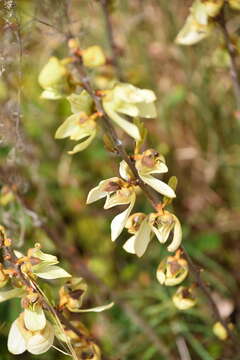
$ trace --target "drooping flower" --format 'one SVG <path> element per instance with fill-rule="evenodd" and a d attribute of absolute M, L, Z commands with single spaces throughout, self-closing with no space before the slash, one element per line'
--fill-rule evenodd
<path fill-rule="evenodd" d="M 156 213 L 152 213 L 148 215 L 148 216 L 142 213 L 137 213 L 130 216 L 126 225 L 128 232 L 134 235 L 127 240 L 123 247 L 126 251 L 130 253 L 135 254 L 140 257 L 144 254 L 152 238 L 152 235 L 155 234 L 160 242 L 161 243 L 165 243 L 168 239 L 170 235 L 171 231 L 173 231 L 173 238 L 169 246 L 167 247 L 168 251 L 173 252 L 177 250 L 181 243 L 182 239 L 182 234 L 181 225 L 179 221 L 175 215 L 168 212 L 169 211 L 164 210 L 163 214 Z"/>
<path fill-rule="evenodd" d="M 220 322 L 216 322 L 213 326 L 212 330 L 216 337 L 217 336 L 220 340 L 224 341 L 228 338 L 228 334 L 226 329 L 225 328 Z"/>
<path fill-rule="evenodd" d="M 186 310 L 192 308 L 196 303 L 196 299 L 193 293 L 191 288 L 183 287 L 182 286 L 178 288 L 177 292 L 173 295 L 172 300 L 175 306 L 180 310 Z"/>
<path fill-rule="evenodd" d="M 60 308 L 62 308 L 66 307 L 69 311 L 77 313 L 84 312 L 101 312 L 110 308 L 113 306 L 113 303 L 92 308 L 85 309 L 81 309 L 84 296 L 87 290 L 87 285 L 82 278 L 71 278 L 68 282 L 61 287 L 59 291 L 59 297 L 60 299 L 59 304 Z"/>
<path fill-rule="evenodd" d="M 175 255 L 173 256 L 169 256 L 163 260 L 162 260 L 157 269 L 157 273 L 156 274 L 157 278 L 160 283 L 161 284 L 167 286 L 174 286 L 180 284 L 185 279 L 188 274 L 188 264 L 186 260 L 180 256 L 180 251 L 177 251 Z"/>
<path fill-rule="evenodd" d="M 81 49 L 81 53 L 83 61 L 84 66 L 92 68 L 104 65 L 106 61 L 105 56 L 100 46 L 94 45 L 82 50 Z"/>
<path fill-rule="evenodd" d="M 132 215 L 131 215 L 128 220 L 126 224 L 126 228 L 127 228 L 129 233 L 134 234 L 127 241 L 124 245 L 123 247 L 127 252 L 135 254 L 140 257 L 144 254 L 151 239 L 151 234 L 152 230 L 149 224 L 148 220 L 148 216 L 143 213 L 136 213 Z"/>
<path fill-rule="evenodd" d="M 56 256 L 44 253 L 40 249 L 40 245 L 35 243 L 35 247 L 28 250 L 28 254 L 29 262 L 27 265 L 23 264 L 21 268 L 23 272 L 27 272 L 31 274 L 31 272 L 38 277 L 45 279 L 52 280 L 50 279 L 67 278 L 72 276 L 66 271 L 59 266 L 56 266 L 59 262 Z M 28 266 L 30 263 L 30 267 Z"/>
<path fill-rule="evenodd" d="M 142 181 L 150 186 L 155 190 L 161 194 L 169 198 L 173 198 L 176 196 L 174 190 L 168 185 L 162 181 L 152 176 L 152 174 L 160 174 L 167 173 L 168 169 L 164 161 L 164 158 L 159 155 L 159 153 L 152 149 L 148 149 L 142 153 L 136 161 L 135 165 L 138 171 L 139 176 L 142 180 Z"/>
<path fill-rule="evenodd" d="M 37 355 L 42 354 L 48 351 L 53 344 L 54 338 L 54 329 L 50 322 L 46 320 L 45 326 L 39 330 L 35 331 L 27 329 L 24 319 L 24 313 L 21 313 L 19 317 L 15 320 L 11 326 L 10 331 L 8 337 L 8 349 L 11 353 L 16 355 L 24 353 L 26 350 L 32 354 Z M 30 322 L 31 324 L 34 322 Z"/>
<path fill-rule="evenodd" d="M 183 27 L 177 36 L 176 41 L 178 44 L 185 45 L 192 45 L 197 43 L 210 35 L 214 27 L 214 23 L 212 22 L 212 18 L 218 16 L 224 3 L 224 0 L 196 0 L 190 9 L 190 14 L 187 18 L 185 23 Z"/>
<path fill-rule="evenodd" d="M 73 114 L 66 119 L 60 127 L 56 130 L 55 138 L 60 139 L 68 137 L 72 140 L 77 141 L 83 140 L 73 148 L 73 150 L 69 151 L 69 154 L 74 154 L 83 150 L 87 148 L 90 144 L 96 135 L 97 130 L 97 126 L 95 116 L 91 116 L 92 112 L 93 101 L 87 92 L 84 90 L 79 94 L 73 94 L 67 98 L 70 103 Z"/>
<path fill-rule="evenodd" d="M 109 179 L 101 181 L 98 186 L 92 189 L 89 193 L 87 199 L 87 205 L 105 197 L 107 198 L 104 205 L 104 209 L 108 209 L 118 205 L 129 205 L 126 210 L 115 216 L 111 223 L 111 237 L 112 241 L 115 241 L 121 233 L 125 226 L 128 218 L 132 210 L 135 203 L 136 198 L 135 187 L 131 185 L 127 182 L 117 177 L 114 177 Z"/>
<path fill-rule="evenodd" d="M 109 117 L 130 136 L 137 140 L 140 140 L 140 134 L 137 126 L 132 123 L 128 121 L 122 116 L 119 114 L 123 114 L 131 117 L 135 117 L 152 118 L 156 117 L 156 109 L 154 103 L 156 97 L 153 91 L 144 89 L 140 89 L 130 84 L 124 83 L 118 83 L 113 89 L 104 91 L 105 95 L 102 100 L 103 107 Z"/>
<path fill-rule="evenodd" d="M 168 239 L 171 232 L 173 232 L 173 237 L 171 242 L 169 246 L 167 247 L 168 251 L 172 252 L 176 251 L 179 247 L 181 243 L 182 239 L 182 232 L 181 225 L 178 219 L 175 215 L 171 213 L 166 210 L 164 210 L 163 214 L 152 213 L 149 217 L 149 222 L 152 230 L 155 234 L 160 242 L 161 243 L 165 243 Z"/>
<path fill-rule="evenodd" d="M 39 75 L 38 80 L 40 85 L 44 90 L 41 95 L 41 97 L 46 99 L 53 100 L 61 99 L 68 88 L 66 77 L 67 72 L 66 68 L 61 61 L 56 57 L 51 57 L 41 71 Z"/>

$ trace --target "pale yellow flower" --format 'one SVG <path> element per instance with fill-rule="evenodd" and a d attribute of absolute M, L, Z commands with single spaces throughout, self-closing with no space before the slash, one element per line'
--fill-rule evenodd
<path fill-rule="evenodd" d="M 15 320 L 11 326 L 10 331 L 8 337 L 8 349 L 11 353 L 16 355 L 24 353 L 26 350 L 32 354 L 37 355 L 42 354 L 48 351 L 53 344 L 54 338 L 54 329 L 50 322 L 46 321 L 44 328 L 38 331 L 34 331 L 27 329 L 25 323 L 24 319 L 24 315 L 22 312 L 19 317 Z"/>
<path fill-rule="evenodd" d="M 102 100 L 103 107 L 106 112 L 111 119 L 129 135 L 135 139 L 139 141 L 141 137 L 137 126 L 134 124 L 126 120 L 120 113 L 131 117 L 135 117 L 152 118 L 156 117 L 156 109 L 154 103 L 156 97 L 153 91 L 144 89 L 140 89 L 130 84 L 124 83 L 119 83 L 111 90 L 106 90 L 105 95 Z"/>
<path fill-rule="evenodd" d="M 111 237 L 112 241 L 115 241 L 121 233 L 125 226 L 128 218 L 132 210 L 135 203 L 136 197 L 134 186 L 129 185 L 125 180 L 115 177 L 109 179 L 101 181 L 98 186 L 92 189 L 89 193 L 87 199 L 87 205 L 105 197 L 106 199 L 104 209 L 108 209 L 118 205 L 129 205 L 128 208 L 114 218 L 111 223 Z"/>
<path fill-rule="evenodd" d="M 178 288 L 177 292 L 173 295 L 172 300 L 175 306 L 180 310 L 187 310 L 193 307 L 196 303 L 196 299 L 193 294 L 191 288 L 183 287 L 182 286 Z"/>
<path fill-rule="evenodd" d="M 180 223 L 176 216 L 172 214 L 165 210 L 163 214 L 153 213 L 149 214 L 148 216 L 142 213 L 132 214 L 129 218 L 127 222 L 125 227 L 127 228 L 129 233 L 133 234 L 125 243 L 123 247 L 126 251 L 130 253 L 135 254 L 140 257 L 144 254 L 152 238 L 152 235 L 155 234 L 160 243 L 166 243 L 170 235 L 171 231 L 173 231 L 173 238 L 171 242 L 167 247 L 168 251 L 173 252 L 177 250 L 181 243 L 182 239 L 182 232 Z"/>
<path fill-rule="evenodd" d="M 72 150 L 67 153 L 74 154 L 83 150 L 87 148 L 90 144 L 96 135 L 97 131 L 97 127 L 96 123 L 95 118 L 91 117 L 93 102 L 91 98 L 87 92 L 84 90 L 79 94 L 73 94 L 67 98 L 70 103 L 73 114 L 66 119 L 63 123 L 57 130 L 55 134 L 55 138 L 60 139 L 68 137 L 72 140 L 77 141 L 83 140 L 78 144 Z"/>
<path fill-rule="evenodd" d="M 154 174 L 160 174 L 167 173 L 168 169 L 164 161 L 164 158 L 159 155 L 159 153 L 152 149 L 145 150 L 139 157 L 136 161 L 135 165 L 138 171 L 139 176 L 142 180 L 145 183 L 161 194 L 167 197 L 172 198 L 176 197 L 174 190 L 168 185 L 162 181 L 151 175 Z"/>
<path fill-rule="evenodd" d="M 186 260 L 185 259 L 180 257 L 180 253 L 178 251 L 175 256 L 169 256 L 162 261 L 161 262 L 158 267 L 156 275 L 158 280 L 162 285 L 169 286 L 174 286 L 179 284 L 184 281 L 184 280 L 188 274 L 188 264 Z"/>
<path fill-rule="evenodd" d="M 149 221 L 152 231 L 154 232 L 158 239 L 160 243 L 166 243 L 169 237 L 171 232 L 173 232 L 173 238 L 169 246 L 167 247 L 168 251 L 172 252 L 176 251 L 179 247 L 181 243 L 182 239 L 182 232 L 181 225 L 177 217 L 173 214 L 165 210 L 164 210 L 163 214 L 152 213 L 149 217 Z"/>
<path fill-rule="evenodd" d="M 56 100 L 61 98 L 67 87 L 66 78 L 67 71 L 65 67 L 60 60 L 56 57 L 51 57 L 41 71 L 39 75 L 38 80 L 40 85 L 44 90 L 41 95 L 41 97 L 47 99 L 52 100 Z"/>
<path fill-rule="evenodd" d="M 66 271 L 59 266 L 55 265 L 59 263 L 57 257 L 43 252 L 40 249 L 40 245 L 36 244 L 34 248 L 28 250 L 28 256 L 31 263 L 32 260 L 33 266 L 32 264 L 31 269 L 32 273 L 41 278 L 50 280 L 52 279 L 67 278 L 72 276 Z M 24 272 L 24 264 L 22 267 L 22 271 Z M 33 264 L 36 262 L 36 265 Z"/>

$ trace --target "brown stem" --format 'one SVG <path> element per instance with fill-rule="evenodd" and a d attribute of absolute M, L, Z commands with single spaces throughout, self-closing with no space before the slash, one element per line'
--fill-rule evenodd
<path fill-rule="evenodd" d="M 217 322 L 218 320 L 226 330 L 229 338 L 230 338 L 232 342 L 235 346 L 239 353 L 240 355 L 240 345 L 239 341 L 234 332 L 230 330 L 226 321 L 222 317 L 216 304 L 207 285 L 206 284 L 201 278 L 200 269 L 195 265 L 193 261 L 184 247 L 185 246 L 181 246 L 181 248 L 185 257 L 188 262 L 190 271 L 194 277 L 196 282 L 198 286 L 204 294 L 208 301 L 212 309 L 212 311 Z"/>
<path fill-rule="evenodd" d="M 158 205 L 161 203 L 158 196 L 156 192 L 152 193 L 148 186 L 142 181 L 134 164 L 131 160 L 126 151 L 122 143 L 118 138 L 114 128 L 111 123 L 111 121 L 108 116 L 105 112 L 103 108 L 101 103 L 101 99 L 96 95 L 91 85 L 89 80 L 85 69 L 83 65 L 81 57 L 75 55 L 74 65 L 80 76 L 80 79 L 83 85 L 83 86 L 92 98 L 95 104 L 96 108 L 99 113 L 103 114 L 102 119 L 103 126 L 105 130 L 111 139 L 115 146 L 121 158 L 126 161 L 144 193 L 155 209 L 157 209 Z M 186 257 L 188 261 L 190 269 L 198 284 L 200 288 L 205 295 L 209 302 L 216 317 L 221 323 L 224 327 L 229 335 L 230 338 L 235 345 L 236 349 L 240 350 L 240 346 L 238 341 L 235 337 L 234 333 L 230 330 L 225 321 L 221 316 L 209 290 L 198 272 L 189 254 L 184 250 L 183 250 Z"/>
<path fill-rule="evenodd" d="M 84 264 L 81 260 L 81 255 L 78 249 L 74 245 L 70 247 L 60 239 L 63 237 L 61 229 L 61 236 L 52 229 L 45 225 L 44 224 L 44 229 L 48 236 L 52 239 L 63 258 L 67 260 L 70 264 L 75 274 L 79 276 L 84 277 L 85 279 L 94 283 L 103 291 L 106 297 L 108 297 L 123 310 L 132 322 L 139 327 L 146 337 L 154 346 L 160 355 L 164 357 L 169 360 L 174 360 L 174 357 L 171 355 L 169 350 L 164 343 L 159 337 L 155 331 L 145 320 L 129 303 L 123 300 L 119 297 L 118 293 L 111 289 Z"/>
<path fill-rule="evenodd" d="M 222 31 L 223 35 L 229 55 L 230 59 L 230 73 L 232 81 L 235 98 L 237 107 L 237 110 L 240 111 L 240 83 L 237 66 L 236 59 L 236 52 L 231 40 L 228 29 L 227 28 L 225 16 L 224 7 L 223 8 L 220 15 L 218 19 L 218 22 Z"/>
<path fill-rule="evenodd" d="M 112 60 L 112 64 L 114 65 L 117 76 L 120 81 L 124 81 L 123 77 L 118 58 L 119 58 L 118 52 L 118 48 L 115 41 L 114 37 L 114 33 L 111 20 L 111 17 L 108 4 L 108 0 L 100 0 L 100 2 L 102 9 L 105 21 L 106 26 L 106 30 L 109 43 L 111 51 Z"/>

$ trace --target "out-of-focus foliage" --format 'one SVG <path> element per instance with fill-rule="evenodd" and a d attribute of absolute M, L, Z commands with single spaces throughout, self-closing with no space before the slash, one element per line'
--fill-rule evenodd
<path fill-rule="evenodd" d="M 60 256 L 58 243 L 69 246 L 76 245 L 81 255 L 81 262 L 86 265 L 115 291 L 120 299 L 129 302 L 154 330 L 177 360 L 182 343 L 186 345 L 192 360 L 235 359 L 231 345 L 212 330 L 214 322 L 209 306 L 197 290 L 198 305 L 188 310 L 178 312 L 171 299 L 176 289 L 162 286 L 156 279 L 155 272 L 160 260 L 167 255 L 157 242 L 152 240 L 144 257 L 138 259 L 110 241 L 109 228 L 110 220 L 118 213 L 118 209 L 103 210 L 100 202 L 90 206 L 85 205 L 87 192 L 101 180 L 118 175 L 118 158 L 109 154 L 103 147 L 102 140 L 98 134 L 90 147 L 72 157 L 66 153 L 72 145 L 71 141 L 54 139 L 55 131 L 71 113 L 69 102 L 63 99 L 53 102 L 39 98 L 42 91 L 38 83 L 38 74 L 51 56 L 65 57 L 67 52 L 65 34 L 69 26 L 78 35 L 82 49 L 98 43 L 108 55 L 107 64 L 111 62 L 104 21 L 98 1 L 71 1 L 67 18 L 65 0 L 18 0 L 15 7 L 12 0 L 3 0 L 0 5 L 1 18 L 0 67 L 0 99 L 1 103 L 0 124 L 0 221 L 16 240 L 15 247 L 26 249 L 38 241 L 45 251 Z M 178 177 L 177 200 L 174 204 L 174 210 L 183 225 L 183 241 L 191 256 L 206 270 L 201 274 L 212 290 L 223 317 L 232 314 L 230 321 L 239 328 L 239 249 L 240 211 L 240 132 L 239 115 L 236 111 L 228 68 L 228 58 L 223 40 L 217 31 L 208 39 L 191 48 L 181 48 L 173 42 L 185 21 L 191 1 L 141 0 L 121 0 L 112 5 L 112 19 L 122 72 L 127 81 L 138 87 L 153 89 L 157 95 L 157 121 L 145 119 L 151 145 L 167 158 L 169 172 Z M 75 320 L 84 318 L 94 336 L 101 340 L 103 351 L 109 359 L 165 360 L 141 330 L 119 306 L 115 305 L 113 309 L 102 315 L 76 315 Z M 18 316 L 20 307 L 17 299 L 0 305 L 0 359 L 11 360 L 15 357 L 7 352 L 7 336 L 11 322 Z M 89 286 L 89 308 L 93 305 L 90 301 L 105 302 L 105 290 L 91 282 Z M 103 75 L 95 76 L 97 88 L 104 88 L 104 80 L 114 75 L 114 68 L 106 65 Z M 62 354 L 52 350 L 41 356 L 42 360 L 69 359 Z M 238 29 L 240 13 L 236 12 L 231 16 L 230 31 Z M 142 196 L 138 202 L 138 210 L 148 213 L 152 210 Z M 122 244 L 129 238 L 126 230 L 117 241 Z M 127 147 L 132 141 L 118 129 Z M 66 269 L 71 269 L 71 264 L 61 257 Z M 28 360 L 33 358 L 29 353 L 18 357 Z"/>

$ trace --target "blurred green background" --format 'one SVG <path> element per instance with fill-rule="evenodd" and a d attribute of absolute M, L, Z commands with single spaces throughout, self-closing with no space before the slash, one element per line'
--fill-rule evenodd
<path fill-rule="evenodd" d="M 100 180 L 117 175 L 119 160 L 104 149 L 100 135 L 87 150 L 72 157 L 67 154 L 69 141 L 53 139 L 56 129 L 71 112 L 67 100 L 51 101 L 40 99 L 41 90 L 37 81 L 38 73 L 51 55 L 67 56 L 66 42 L 63 34 L 67 25 L 64 0 L 17 0 L 15 6 L 11 0 L 1 2 L 0 83 L 0 186 L 0 221 L 15 240 L 15 248 L 26 249 L 39 241 L 45 250 L 58 255 L 66 269 L 77 275 L 85 273 L 89 286 L 89 295 L 85 306 L 113 299 L 120 302 L 110 310 L 100 315 L 81 315 L 81 319 L 99 341 L 107 359 L 167 360 L 169 351 L 174 359 L 195 360 L 236 359 L 229 341 L 222 342 L 212 333 L 213 317 L 205 298 L 198 292 L 198 306 L 185 312 L 177 311 L 170 298 L 175 289 L 163 287 L 157 282 L 155 274 L 157 266 L 166 253 L 156 240 L 152 241 L 144 257 L 139 259 L 126 253 L 121 247 L 128 235 L 124 232 L 115 244 L 110 241 L 110 222 L 117 209 L 103 211 L 101 202 L 89 206 L 85 205 L 86 195 Z M 149 133 L 149 143 L 166 157 L 170 175 L 177 175 L 179 183 L 173 210 L 182 222 L 184 233 L 184 245 L 203 270 L 202 276 L 208 284 L 220 308 L 234 308 L 230 319 L 238 328 L 239 318 L 239 291 L 240 273 L 239 269 L 240 189 L 239 173 L 240 161 L 240 125 L 235 106 L 227 58 L 220 32 L 196 46 L 184 48 L 175 44 L 174 39 L 185 21 L 191 1 L 165 0 L 121 0 L 113 4 L 112 17 L 115 39 L 118 46 L 120 65 L 126 81 L 140 87 L 153 89 L 157 95 L 158 116 L 156 120 L 145 120 Z M 69 15 L 72 29 L 79 37 L 82 48 L 99 43 L 110 58 L 110 52 L 102 10 L 98 1 L 74 0 L 70 2 Z M 9 327 L 20 311 L 18 300 L 0 304 L 0 360 L 11 360 L 16 357 L 8 353 L 6 345 Z M 44 360 L 68 358 L 54 349 L 40 357 Z M 152 211 L 141 195 L 135 207 L 136 211 Z M 230 31 L 239 30 L 239 13 L 231 14 Z M 163 355 L 153 340 L 149 325 L 161 343 Z M 131 150 L 132 142 L 119 131 L 127 148 Z M 114 72 L 110 65 L 100 70 L 107 75 Z M 35 358 L 26 353 L 17 358 L 27 360 Z M 95 273 L 100 281 L 90 277 Z M 194 281 L 189 277 L 186 284 Z M 136 318 L 131 313 L 133 308 Z"/>

